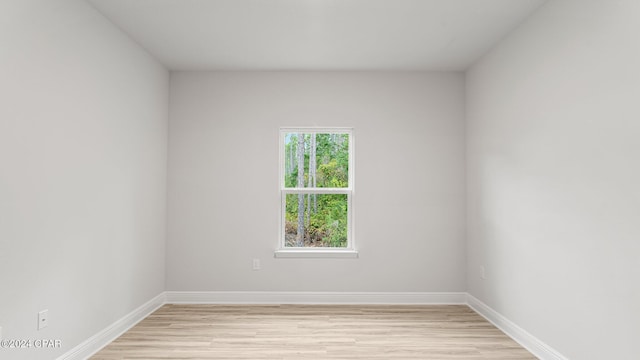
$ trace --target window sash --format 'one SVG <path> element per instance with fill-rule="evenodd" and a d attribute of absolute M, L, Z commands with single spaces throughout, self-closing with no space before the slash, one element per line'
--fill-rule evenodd
<path fill-rule="evenodd" d="M 347 250 L 351 251 L 355 249 L 355 245 L 353 239 L 353 222 L 352 191 L 343 191 L 338 193 L 347 195 L 347 247 L 298 247 L 286 246 L 285 234 L 284 227 L 285 229 L 286 195 L 289 194 L 321 194 L 317 192 L 308 192 L 284 191 L 281 192 L 280 233 L 279 249 L 296 250 L 304 249 L 311 251 L 320 251 L 328 249 Z M 337 192 L 323 192 L 326 194 L 334 194 Z"/>
<path fill-rule="evenodd" d="M 349 155 L 348 184 L 348 188 L 333 188 L 329 187 L 321 189 L 347 189 L 353 192 L 354 176 L 354 151 L 353 128 L 315 128 L 317 127 L 309 128 L 302 127 L 298 128 L 287 127 L 285 128 L 280 128 L 279 145 L 279 184 L 281 190 L 287 190 L 302 189 L 297 187 L 291 188 L 285 188 L 285 164 L 284 160 L 285 154 L 284 143 L 285 137 L 287 133 L 319 134 L 347 134 L 349 138 Z M 321 188 L 304 188 L 307 189 L 319 189 Z"/>
<path fill-rule="evenodd" d="M 278 247 L 279 250 L 302 250 L 310 252 L 320 252 L 328 250 L 345 251 L 355 251 L 354 231 L 353 226 L 354 220 L 353 215 L 354 173 L 354 151 L 353 128 L 321 128 L 287 127 L 280 128 L 279 145 L 279 179 L 281 202 L 279 238 Z M 285 188 L 285 158 L 284 140 L 287 133 L 320 134 L 347 134 L 349 139 L 349 152 L 348 187 L 344 188 L 333 188 L 329 187 L 321 188 L 301 188 L 297 187 L 291 188 Z M 343 248 L 333 247 L 286 247 L 285 239 L 286 199 L 287 194 L 347 194 L 347 246 Z"/>

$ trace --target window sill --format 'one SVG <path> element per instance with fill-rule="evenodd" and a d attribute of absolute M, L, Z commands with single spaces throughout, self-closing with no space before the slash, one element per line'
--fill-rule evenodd
<path fill-rule="evenodd" d="M 358 258 L 358 253 L 356 250 L 348 249 L 279 249 L 274 252 L 275 258 Z"/>

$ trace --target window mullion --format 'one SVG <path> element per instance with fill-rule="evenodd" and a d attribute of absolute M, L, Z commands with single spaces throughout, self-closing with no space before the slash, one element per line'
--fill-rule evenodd
<path fill-rule="evenodd" d="M 281 190 L 285 194 L 351 194 L 352 190 L 349 188 L 286 188 Z"/>

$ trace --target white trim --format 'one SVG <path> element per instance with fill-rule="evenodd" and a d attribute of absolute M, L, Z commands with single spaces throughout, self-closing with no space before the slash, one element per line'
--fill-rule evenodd
<path fill-rule="evenodd" d="M 436 293 L 418 292 L 283 292 L 239 291 L 204 291 L 200 292 L 176 291 L 166 291 L 166 302 L 172 304 L 399 304 L 423 304 L 427 305 L 446 304 L 466 304 L 466 292 L 441 292 Z"/>
<path fill-rule="evenodd" d="M 543 360 L 569 360 L 552 348 L 496 311 L 478 299 L 467 293 L 467 305 L 506 334 L 540 359 Z"/>
<path fill-rule="evenodd" d="M 279 249 L 274 252 L 274 257 L 277 258 L 358 258 L 358 251 L 349 249 L 335 248 L 336 249 L 328 248 L 311 249 L 307 248 L 286 248 L 284 249 Z"/>
<path fill-rule="evenodd" d="M 127 331 L 139 322 L 148 316 L 166 303 L 166 291 L 162 293 L 113 323 L 101 331 L 84 341 L 64 354 L 57 358 L 57 360 L 80 360 L 87 359 Z"/>
<path fill-rule="evenodd" d="M 285 149 L 284 143 L 285 139 L 285 133 L 281 127 L 279 131 L 278 142 L 278 193 L 280 200 L 279 216 L 278 237 L 275 249 L 283 248 L 285 235 L 284 231 L 286 218 L 285 217 L 285 199 L 286 197 L 282 191 L 285 176 L 284 171 L 285 163 L 284 165 Z"/>
<path fill-rule="evenodd" d="M 307 126 L 309 127 L 301 126 L 290 126 L 286 127 L 280 127 L 281 132 L 293 133 L 298 132 L 303 132 L 307 134 L 321 133 L 338 134 L 349 132 L 353 131 L 353 127 L 323 127 Z"/>

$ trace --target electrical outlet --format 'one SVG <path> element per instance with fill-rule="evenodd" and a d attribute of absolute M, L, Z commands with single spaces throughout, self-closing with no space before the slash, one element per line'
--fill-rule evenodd
<path fill-rule="evenodd" d="M 252 269 L 255 271 L 261 269 L 260 259 L 253 259 Z"/>
<path fill-rule="evenodd" d="M 480 266 L 480 276 L 482 280 L 486 279 L 486 275 L 485 268 L 484 266 Z"/>
<path fill-rule="evenodd" d="M 47 327 L 48 325 L 48 310 L 42 310 L 42 311 L 38 313 L 38 330 L 40 330 Z"/>

